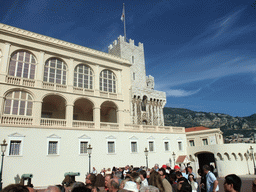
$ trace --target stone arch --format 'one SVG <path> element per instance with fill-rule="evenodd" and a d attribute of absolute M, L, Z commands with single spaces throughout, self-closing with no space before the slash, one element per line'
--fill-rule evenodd
<path fill-rule="evenodd" d="M 223 160 L 223 158 L 221 154 L 219 153 L 217 153 L 218 160 Z"/>
<path fill-rule="evenodd" d="M 243 161 L 243 155 L 240 153 L 238 153 L 238 157 L 239 156 L 241 161 Z"/>
<path fill-rule="evenodd" d="M 147 100 L 148 100 L 146 95 L 145 94 L 142 98 L 141 106 L 141 110 L 144 111 L 146 111 Z"/>
<path fill-rule="evenodd" d="M 89 99 L 85 98 L 79 98 L 81 99 L 77 99 L 74 103 L 73 112 L 73 120 L 86 121 L 93 121 L 93 111 L 94 105 Z"/>
<path fill-rule="evenodd" d="M 226 160 L 230 160 L 230 157 L 228 153 L 226 152 L 225 151 L 224 156 L 228 159 Z"/>
<path fill-rule="evenodd" d="M 114 102 L 110 101 L 106 101 L 102 103 L 100 109 L 101 107 L 100 112 L 100 121 L 102 122 L 106 122 L 117 123 L 117 112 L 118 108 L 116 104 Z"/>
<path fill-rule="evenodd" d="M 235 153 L 232 153 L 231 155 L 236 161 L 237 159 L 237 157 Z"/>
<path fill-rule="evenodd" d="M 4 94 L 4 98 L 5 97 L 10 93 L 14 91 L 21 91 L 29 93 L 32 97 L 33 101 L 36 99 L 36 96 L 31 90 L 22 88 L 15 88 L 7 90 Z"/>
<path fill-rule="evenodd" d="M 66 115 L 66 102 L 65 98 L 59 95 L 55 94 L 47 94 L 43 99 L 42 106 L 41 117 L 44 118 L 64 119 L 65 119 Z"/>

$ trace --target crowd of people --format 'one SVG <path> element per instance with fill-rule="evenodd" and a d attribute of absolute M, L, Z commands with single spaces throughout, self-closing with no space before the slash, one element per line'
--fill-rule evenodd
<path fill-rule="evenodd" d="M 114 167 L 111 169 L 103 169 L 98 173 L 94 167 L 92 172 L 86 175 L 85 182 L 76 182 L 74 177 L 67 175 L 61 185 L 49 186 L 44 192 L 140 192 L 205 192 L 212 192 L 219 191 L 218 181 L 211 169 L 209 165 L 204 165 L 198 172 L 199 178 L 193 171 L 192 166 L 185 167 L 176 165 L 172 170 L 168 164 L 161 167 L 156 163 L 152 169 L 148 169 L 144 167 L 136 168 L 128 165 L 123 168 L 118 168 Z M 225 192 L 240 192 L 242 182 L 240 178 L 234 174 L 225 176 L 224 188 Z M 1 192 L 36 192 L 32 187 L 24 186 L 17 184 L 13 184 L 4 188 Z M 252 188 L 254 187 L 255 183 Z"/>

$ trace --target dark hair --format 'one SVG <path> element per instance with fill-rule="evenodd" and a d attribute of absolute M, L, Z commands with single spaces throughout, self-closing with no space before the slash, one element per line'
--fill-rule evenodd
<path fill-rule="evenodd" d="M 192 188 L 190 184 L 186 182 L 183 182 L 180 190 L 178 191 L 181 192 L 192 192 Z"/>
<path fill-rule="evenodd" d="M 182 173 L 179 171 L 175 173 L 176 177 L 178 176 L 182 176 Z"/>
<path fill-rule="evenodd" d="M 225 183 L 229 184 L 233 184 L 233 186 L 234 190 L 240 192 L 242 183 L 240 177 L 238 177 L 238 176 L 234 174 L 229 174 L 231 175 L 227 175 L 225 178 Z"/>
<path fill-rule="evenodd" d="M 163 175 L 167 176 L 166 175 L 166 170 L 163 168 L 161 168 L 158 170 L 163 172 Z"/>
<path fill-rule="evenodd" d="M 29 192 L 28 188 L 22 185 L 18 184 L 11 184 L 7 186 L 0 192 Z"/>
<path fill-rule="evenodd" d="M 104 187 L 105 185 L 104 176 L 103 178 L 102 174 L 98 174 L 96 177 L 95 187 Z"/>
<path fill-rule="evenodd" d="M 183 181 L 187 183 L 188 183 L 188 180 L 184 177 L 182 177 L 178 179 L 177 182 L 178 183 L 181 181 Z"/>
<path fill-rule="evenodd" d="M 110 181 L 110 185 L 115 189 L 119 189 L 119 183 L 118 183 L 114 180 L 113 179 Z"/>
<path fill-rule="evenodd" d="M 189 179 L 189 177 L 192 176 L 193 180 L 196 181 L 196 179 L 195 179 L 193 174 L 189 174 L 188 177 L 188 181 Z"/>
<path fill-rule="evenodd" d="M 91 182 L 92 186 L 95 186 L 96 179 L 96 175 L 95 175 L 91 173 L 90 174 L 89 179 Z"/>
<path fill-rule="evenodd" d="M 148 184 L 151 185 L 152 185 L 158 188 L 160 192 L 164 192 L 164 189 L 161 177 L 160 177 L 159 173 L 154 170 L 150 173 L 150 179 L 149 177 Z"/>
<path fill-rule="evenodd" d="M 144 177 L 142 178 L 147 178 L 147 174 L 145 170 L 141 170 L 139 173 Z"/>
<path fill-rule="evenodd" d="M 205 170 L 210 171 L 211 169 L 209 165 L 204 165 L 202 169 Z"/>
<path fill-rule="evenodd" d="M 190 166 L 188 166 L 187 169 L 190 168 L 192 170 L 194 169 Z"/>
<path fill-rule="evenodd" d="M 85 186 L 80 186 L 78 187 L 74 187 L 71 192 L 91 192 L 91 189 L 90 189 Z"/>

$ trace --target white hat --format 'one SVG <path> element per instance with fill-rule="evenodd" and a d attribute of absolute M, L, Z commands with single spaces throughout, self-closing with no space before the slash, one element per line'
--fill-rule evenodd
<path fill-rule="evenodd" d="M 138 192 L 137 184 L 135 182 L 131 181 L 127 181 L 125 184 L 124 189 L 127 190 L 134 192 Z"/>

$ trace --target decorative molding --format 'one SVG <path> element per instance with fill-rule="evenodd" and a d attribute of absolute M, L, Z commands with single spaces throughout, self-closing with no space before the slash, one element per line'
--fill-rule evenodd
<path fill-rule="evenodd" d="M 151 136 L 146 139 L 150 140 L 154 140 L 156 139 L 152 136 Z"/>
<path fill-rule="evenodd" d="M 103 52 L 85 47 L 83 47 L 83 46 L 71 43 L 61 40 L 50 37 L 36 33 L 25 30 L 11 26 L 4 24 L 0 23 L 0 31 L 7 31 L 13 33 L 17 35 L 20 35 L 35 39 L 39 41 L 42 41 L 71 49 L 76 49 L 76 50 L 81 52 L 82 51 L 85 53 L 95 56 L 99 56 L 107 58 L 105 59 L 114 60 L 122 64 L 131 65 L 131 64 L 128 60 Z"/>
<path fill-rule="evenodd" d="M 171 140 L 167 137 L 164 137 L 163 140 Z"/>
<path fill-rule="evenodd" d="M 25 137 L 25 136 L 17 132 L 14 133 L 10 135 L 7 136 L 9 137 Z"/>
<path fill-rule="evenodd" d="M 132 140 L 137 140 L 139 139 L 135 136 L 133 136 L 128 139 Z"/>
<path fill-rule="evenodd" d="M 53 134 L 49 136 L 46 138 L 50 138 L 58 139 L 62 138 L 56 135 L 57 134 Z"/>
<path fill-rule="evenodd" d="M 79 139 L 91 139 L 91 137 L 90 137 L 85 134 L 81 136 L 80 135 Z"/>
<path fill-rule="evenodd" d="M 115 139 L 117 138 L 112 135 L 109 136 L 105 138 L 108 139 Z"/>

